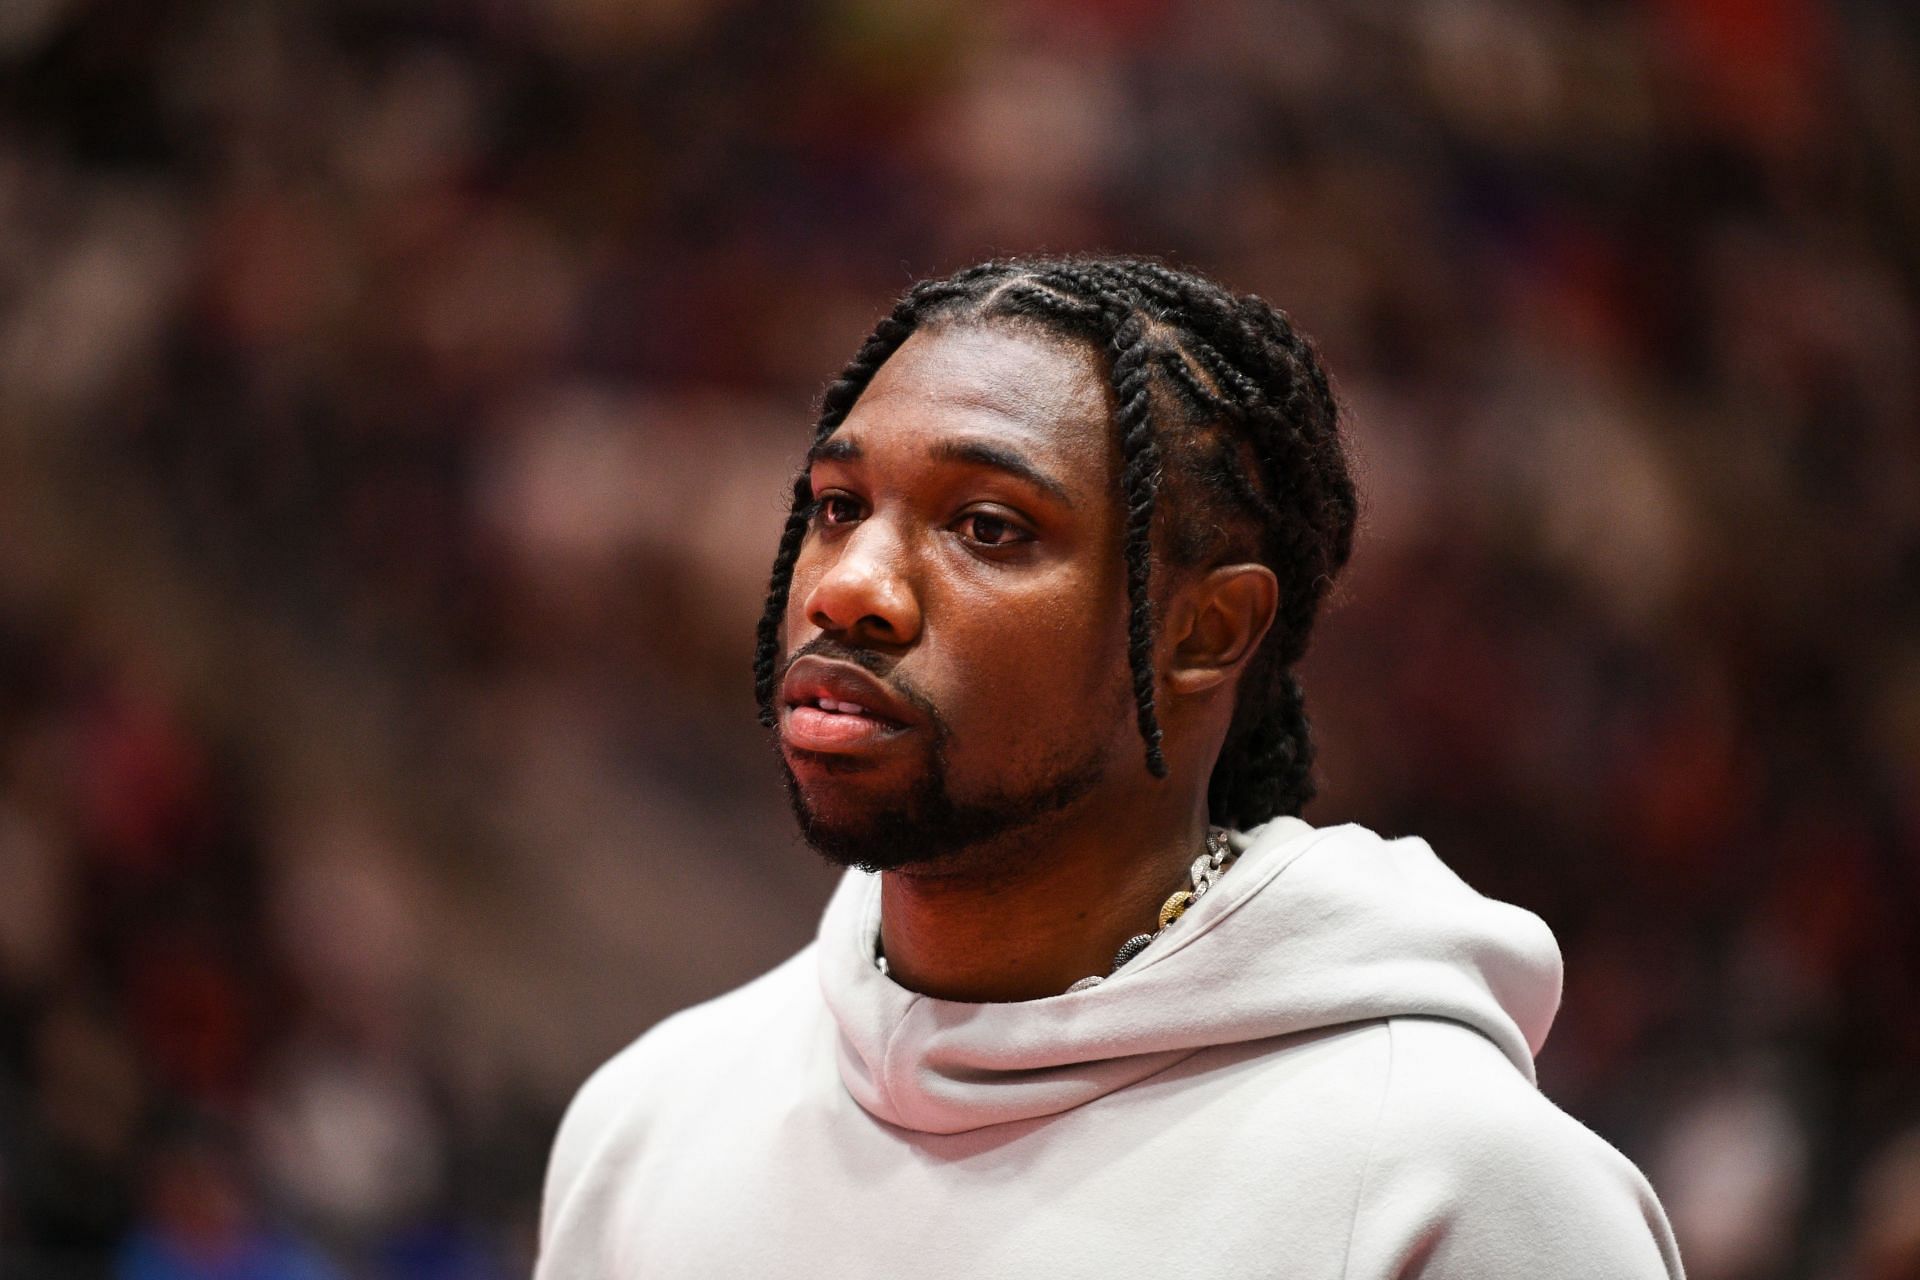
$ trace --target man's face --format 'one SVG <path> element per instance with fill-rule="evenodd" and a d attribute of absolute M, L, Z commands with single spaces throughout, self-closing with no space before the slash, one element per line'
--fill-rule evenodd
<path fill-rule="evenodd" d="M 1090 348 L 1006 325 L 958 323 L 916 333 L 884 364 L 843 424 L 816 454 L 809 473 L 818 510 L 796 563 L 784 625 L 784 679 L 776 697 L 780 749 L 795 810 L 810 843 L 835 862 L 877 869 L 933 864 L 1132 782 L 1139 751 L 1126 660 L 1126 605 L 1117 468 L 1105 374 Z"/>

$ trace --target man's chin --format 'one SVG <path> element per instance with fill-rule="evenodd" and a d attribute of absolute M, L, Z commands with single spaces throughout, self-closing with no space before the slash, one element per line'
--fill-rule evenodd
<path fill-rule="evenodd" d="M 917 845 L 908 840 L 892 838 L 870 828 L 862 829 L 839 828 L 802 822 L 802 836 L 811 848 L 825 860 L 836 866 L 872 873 L 896 871 L 919 865 L 928 860 L 919 854 Z"/>
<path fill-rule="evenodd" d="M 961 856 L 1060 812 L 1092 791 L 1102 775 L 1105 760 L 1096 754 L 1058 773 L 1028 795 L 997 795 L 982 803 L 956 803 L 948 789 L 943 768 L 934 767 L 904 790 L 826 787 L 817 780 L 803 787 L 790 766 L 783 768 L 787 792 L 804 840 L 823 857 L 838 866 L 876 872 L 954 865 Z"/>
<path fill-rule="evenodd" d="M 983 823 L 982 815 L 960 811 L 948 793 L 944 773 L 938 764 L 903 780 L 894 770 L 888 779 L 871 772 L 839 777 L 811 769 L 800 775 L 783 759 L 785 787 L 803 839 L 823 858 L 839 867 L 879 872 L 934 865 L 973 844 L 1002 831 L 1011 815 L 997 814 Z"/>
<path fill-rule="evenodd" d="M 789 773 L 787 791 L 802 837 L 819 855 L 837 866 L 875 872 L 896 870 L 937 858 L 943 851 L 929 847 L 939 839 L 927 818 L 894 801 L 875 797 L 871 801 L 849 803 L 847 797 L 837 796 L 832 801 L 816 803 Z"/>

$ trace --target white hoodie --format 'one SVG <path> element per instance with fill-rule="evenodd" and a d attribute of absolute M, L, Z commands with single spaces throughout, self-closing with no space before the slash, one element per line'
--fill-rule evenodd
<path fill-rule="evenodd" d="M 1537 1091 L 1532 1066 L 1559 1003 L 1561 962 L 1553 936 L 1535 915 L 1474 893 L 1417 838 L 1386 840 L 1357 825 L 1320 829 L 1287 817 L 1231 839 L 1245 852 L 1211 892 L 1112 979 L 1087 991 L 1019 1003 L 962 1005 L 901 989 L 875 968 L 879 877 L 850 872 L 834 894 L 814 945 L 746 987 L 665 1020 L 599 1070 L 580 1091 L 562 1124 L 548 1174 L 537 1280 L 680 1277 L 1271 1277 L 1454 1280 L 1680 1277 L 1681 1269 L 1666 1217 L 1633 1164 Z"/>

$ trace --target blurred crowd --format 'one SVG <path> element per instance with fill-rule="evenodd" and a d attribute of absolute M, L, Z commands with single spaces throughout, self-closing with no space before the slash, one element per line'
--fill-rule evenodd
<path fill-rule="evenodd" d="M 1567 953 L 1567 1002 L 1541 1063 L 1546 1092 L 1642 1163 L 1671 1211 L 1695 1280 L 1920 1278 L 1920 20 L 1897 0 L 1299 0 L 9 0 L 0 6 L 0 1273 L 10 1277 L 506 1277 L 528 1269 L 546 1145 L 572 1087 L 655 1017 L 744 980 L 806 941 L 831 877 L 795 842 L 747 693 L 751 631 L 813 395 L 910 279 L 1005 251 L 1090 248 L 1166 254 L 1273 299 L 1319 340 L 1347 406 L 1367 500 L 1360 545 L 1304 673 L 1325 779 L 1311 819 L 1423 835 L 1476 886 L 1543 914 Z"/>

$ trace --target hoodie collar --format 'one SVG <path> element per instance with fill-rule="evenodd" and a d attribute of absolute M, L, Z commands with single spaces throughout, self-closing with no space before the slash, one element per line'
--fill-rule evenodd
<path fill-rule="evenodd" d="M 838 1027 L 838 1063 L 845 1087 L 864 1109 L 885 1122 L 924 1132 L 949 1133 L 1064 1112 L 1161 1071 L 1199 1050 L 1399 1015 L 1451 1018 L 1487 1035 L 1528 1079 L 1559 1002 L 1561 971 L 1559 950 L 1545 924 L 1529 912 L 1482 896 L 1463 883 L 1420 838 L 1385 839 L 1357 824 L 1318 829 L 1292 817 L 1229 837 L 1242 852 L 1234 870 L 1114 977 L 1086 991 L 1023 1002 L 974 1004 L 926 998 L 894 984 L 873 962 L 880 924 L 880 876 L 848 871 L 821 920 L 817 958 L 821 990 Z"/>

